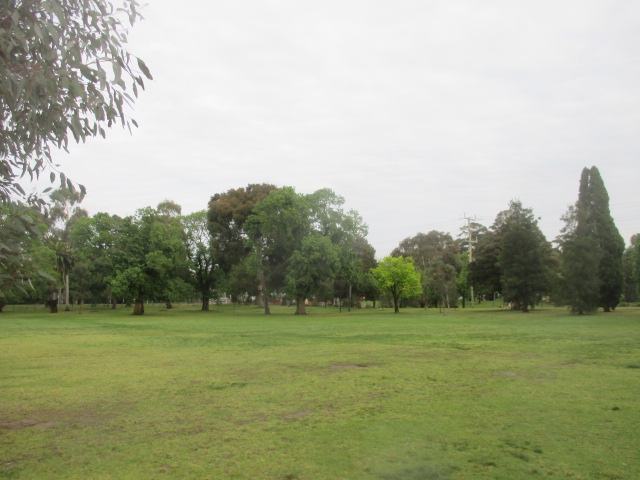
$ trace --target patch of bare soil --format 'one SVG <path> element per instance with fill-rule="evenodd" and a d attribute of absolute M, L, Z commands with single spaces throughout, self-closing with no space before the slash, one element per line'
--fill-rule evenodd
<path fill-rule="evenodd" d="M 314 413 L 313 410 L 304 410 L 290 414 L 285 415 L 284 418 L 287 419 L 296 419 L 305 417 Z"/>
<path fill-rule="evenodd" d="M 20 430 L 28 428 L 36 428 L 43 429 L 52 427 L 56 425 L 54 422 L 39 422 L 31 420 L 19 420 L 21 421 L 8 422 L 0 423 L 0 430 Z"/>
<path fill-rule="evenodd" d="M 333 365 L 329 367 L 330 370 L 339 371 L 345 370 L 349 370 L 361 368 L 366 368 L 371 367 L 379 365 L 375 363 L 360 363 L 362 364 L 357 364 L 337 365 Z"/>

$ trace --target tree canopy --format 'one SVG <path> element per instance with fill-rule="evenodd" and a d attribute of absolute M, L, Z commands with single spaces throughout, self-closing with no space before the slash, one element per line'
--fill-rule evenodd
<path fill-rule="evenodd" d="M 585 167 L 581 174 L 578 199 L 564 217 L 565 227 L 559 240 L 562 250 L 562 269 L 565 297 L 574 313 L 582 314 L 591 312 L 601 306 L 606 313 L 618 306 L 623 290 L 623 265 L 624 241 L 618 231 L 609 210 L 609 197 L 598 169 L 594 167 L 589 168 Z"/>
<path fill-rule="evenodd" d="M 388 256 L 381 261 L 376 268 L 372 269 L 372 274 L 376 280 L 380 289 L 387 292 L 392 296 L 394 305 L 394 312 L 399 314 L 399 303 L 401 299 L 412 297 L 420 294 L 422 290 L 420 279 L 420 274 L 416 271 L 412 257 L 394 257 Z"/>

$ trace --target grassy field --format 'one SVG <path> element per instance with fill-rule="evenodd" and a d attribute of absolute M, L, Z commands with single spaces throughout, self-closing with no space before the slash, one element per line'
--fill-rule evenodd
<path fill-rule="evenodd" d="M 265 317 L 258 309 L 225 307 L 202 313 L 185 306 L 169 311 L 149 307 L 144 317 L 132 317 L 126 309 L 52 313 L 9 310 L 0 315 L 0 479 L 367 479 L 390 480 L 447 479 L 640 479 L 640 309 L 620 309 L 614 313 L 577 317 L 563 310 L 545 309 L 526 314 L 486 309 L 460 310 L 441 315 L 437 311 L 407 310 L 396 316 L 389 310 L 339 312 L 335 309 L 310 308 L 308 317 L 297 317 L 284 307 Z"/>

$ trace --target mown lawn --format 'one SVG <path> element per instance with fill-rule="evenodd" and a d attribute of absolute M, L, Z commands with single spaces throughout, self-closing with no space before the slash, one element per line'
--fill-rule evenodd
<path fill-rule="evenodd" d="M 559 309 L 541 309 L 528 314 L 483 309 L 450 311 L 446 316 L 432 310 L 404 310 L 397 316 L 390 310 L 339 312 L 335 309 L 311 308 L 308 317 L 297 317 L 284 307 L 265 317 L 256 308 L 217 308 L 205 313 L 185 306 L 169 311 L 148 307 L 145 317 L 133 317 L 124 309 L 49 314 L 41 310 L 0 313 L 0 478 L 31 479 L 367 479 L 397 480 L 440 479 L 640 479 L 640 309 L 620 309 L 614 313 L 577 317 Z"/>

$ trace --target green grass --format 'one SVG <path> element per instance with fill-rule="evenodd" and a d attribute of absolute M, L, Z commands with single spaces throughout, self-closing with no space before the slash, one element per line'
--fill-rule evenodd
<path fill-rule="evenodd" d="M 0 318 L 0 479 L 377 479 L 381 480 L 468 479 L 640 479 L 640 309 L 620 309 L 616 313 L 579 317 L 562 310 L 545 309 L 526 314 L 490 309 L 460 310 L 441 315 L 437 311 L 407 310 L 396 316 L 389 310 L 366 310 L 338 313 L 336 309 L 310 308 L 308 317 L 297 317 L 283 306 L 267 317 L 254 308 L 216 308 L 208 313 L 185 307 L 169 311 L 149 307 L 144 317 L 132 317 L 127 310 L 48 313 L 8 309 Z"/>

